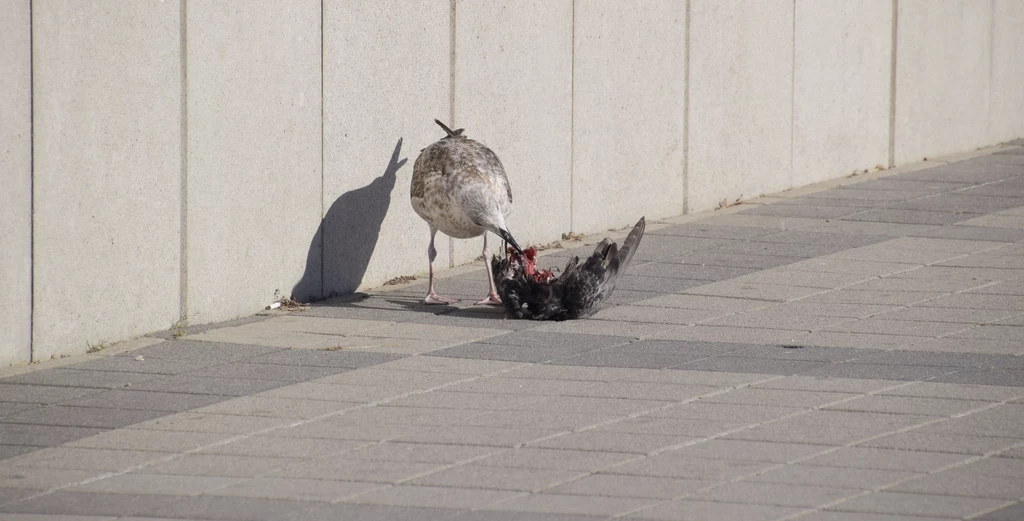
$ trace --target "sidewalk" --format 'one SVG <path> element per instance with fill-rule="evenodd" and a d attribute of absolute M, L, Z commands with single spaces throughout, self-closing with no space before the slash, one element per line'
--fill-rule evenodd
<path fill-rule="evenodd" d="M 864 175 L 763 198 L 712 213 L 653 223 L 612 300 L 594 319 L 558 323 L 503 320 L 498 309 L 471 306 L 487 287 L 480 269 L 438 281 L 438 292 L 464 301 L 448 308 L 422 306 L 425 281 L 317 304 L 304 312 L 278 312 L 136 341 L 92 355 L 34 368 L 0 369 L 0 438 L 0 520 L 96 519 L 337 520 L 582 521 L 590 519 L 872 521 L 963 519 L 1024 520 L 1024 276 L 1024 148 L 1018 143 L 967 160 Z M 585 245 L 544 256 L 540 264 L 563 265 L 570 254 L 593 250 Z"/>

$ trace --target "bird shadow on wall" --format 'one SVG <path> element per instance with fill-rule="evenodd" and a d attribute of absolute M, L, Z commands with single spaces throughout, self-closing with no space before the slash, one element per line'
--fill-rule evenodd
<path fill-rule="evenodd" d="M 292 297 L 301 302 L 306 302 L 354 292 L 360 285 L 378 241 L 382 223 L 389 209 L 398 171 L 408 160 L 400 158 L 402 142 L 400 138 L 383 173 L 366 186 L 346 192 L 336 199 L 328 210 L 310 243 L 304 274 L 292 291 Z"/>

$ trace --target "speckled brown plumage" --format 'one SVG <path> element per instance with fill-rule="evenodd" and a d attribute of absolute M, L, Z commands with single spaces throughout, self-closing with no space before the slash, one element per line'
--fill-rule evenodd
<path fill-rule="evenodd" d="M 411 203 L 415 212 L 429 224 L 431 236 L 428 254 L 430 262 L 430 281 L 426 303 L 448 303 L 433 292 L 433 261 L 436 256 L 433 240 L 438 230 L 453 238 L 470 238 L 484 235 L 484 258 L 489 257 L 486 234 L 489 230 L 519 249 L 518 245 L 506 227 L 505 220 L 512 212 L 512 193 L 503 165 L 495 153 L 484 145 L 463 135 L 463 128 L 453 131 L 439 121 L 434 120 L 447 133 L 445 137 L 422 150 L 414 165 L 410 191 Z M 489 297 L 480 303 L 498 304 L 498 298 L 489 275 Z"/>

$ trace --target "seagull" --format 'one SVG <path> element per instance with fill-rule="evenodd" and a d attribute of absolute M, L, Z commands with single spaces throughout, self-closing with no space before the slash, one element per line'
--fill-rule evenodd
<path fill-rule="evenodd" d="M 507 318 L 523 318 L 527 316 L 535 320 L 563 320 L 589 317 L 598 311 L 603 303 L 612 293 L 618 278 L 625 272 L 642 238 L 645 228 L 645 220 L 642 216 L 623 242 L 621 248 L 607 237 L 598 244 L 592 255 L 581 264 L 578 256 L 572 256 L 559 278 L 555 278 L 551 270 L 537 270 L 535 258 L 536 250 L 531 247 L 521 254 L 513 252 L 506 258 L 494 257 L 490 262 Z"/>
<path fill-rule="evenodd" d="M 410 192 L 412 206 L 416 213 L 427 222 L 430 232 L 430 240 L 428 248 L 429 272 L 428 292 L 424 300 L 424 304 L 451 304 L 459 300 L 437 296 L 434 287 L 433 264 L 436 257 L 435 237 L 438 230 L 453 238 L 470 238 L 484 235 L 483 253 L 485 266 L 490 255 L 487 242 L 487 231 L 499 236 L 517 252 L 523 251 L 508 230 L 505 221 L 512 211 L 512 194 L 504 168 L 495 153 L 486 146 L 463 135 L 464 129 L 452 130 L 436 118 L 436 122 L 448 135 L 422 150 L 414 165 Z M 488 279 L 488 295 L 476 304 L 501 305 L 491 270 L 486 268 Z"/>

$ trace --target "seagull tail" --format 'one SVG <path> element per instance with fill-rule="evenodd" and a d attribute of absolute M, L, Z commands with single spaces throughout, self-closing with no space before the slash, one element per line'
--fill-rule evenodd
<path fill-rule="evenodd" d="M 457 129 L 453 131 L 446 125 L 439 120 L 434 118 L 435 123 L 441 127 L 447 134 L 447 137 L 457 137 L 462 135 L 464 129 Z"/>

